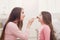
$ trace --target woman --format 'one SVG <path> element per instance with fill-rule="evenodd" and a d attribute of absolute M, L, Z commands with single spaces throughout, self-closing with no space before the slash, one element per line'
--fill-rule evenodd
<path fill-rule="evenodd" d="M 42 11 L 40 16 L 37 17 L 39 21 L 41 24 L 41 29 L 39 29 L 39 30 L 38 33 L 39 31 L 38 36 L 38 40 L 56 40 L 55 33 L 54 29 L 53 28 L 51 15 L 50 13 L 46 11 Z"/>
<path fill-rule="evenodd" d="M 25 16 L 24 14 L 24 10 L 23 9 L 19 7 L 15 7 L 12 11 L 7 22 L 6 23 L 3 29 L 2 34 L 0 40 L 16 40 L 16 38 L 20 38 L 22 40 L 28 40 L 28 36 L 29 30 L 31 25 L 34 20 L 33 18 L 30 20 L 29 21 L 26 28 L 25 33 L 22 33 L 21 31 L 23 23 L 23 20 Z"/>

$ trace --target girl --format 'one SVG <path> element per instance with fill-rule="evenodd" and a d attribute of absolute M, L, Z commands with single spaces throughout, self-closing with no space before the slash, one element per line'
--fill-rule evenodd
<path fill-rule="evenodd" d="M 28 40 L 28 36 L 29 30 L 31 25 L 34 20 L 33 18 L 30 20 L 29 21 L 26 28 L 25 33 L 22 33 L 21 31 L 23 23 L 23 20 L 25 16 L 24 11 L 23 9 L 19 7 L 14 7 L 16 8 L 13 8 L 12 12 L 10 14 L 9 18 L 4 27 L 2 33 L 0 40 L 16 40 L 16 38 L 20 38 L 22 40 Z"/>
<path fill-rule="evenodd" d="M 51 15 L 50 13 L 46 11 L 42 11 L 40 16 L 37 17 L 39 21 L 41 24 L 41 29 L 39 29 L 38 38 L 38 40 L 56 40 L 55 33 L 54 29 L 53 28 Z"/>

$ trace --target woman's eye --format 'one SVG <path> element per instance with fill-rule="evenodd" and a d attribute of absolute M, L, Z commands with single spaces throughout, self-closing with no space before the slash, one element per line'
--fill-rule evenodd
<path fill-rule="evenodd" d="M 21 13 L 24 14 L 24 12 Z"/>

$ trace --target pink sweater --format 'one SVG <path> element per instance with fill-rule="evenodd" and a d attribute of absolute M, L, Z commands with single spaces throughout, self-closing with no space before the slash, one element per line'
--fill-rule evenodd
<path fill-rule="evenodd" d="M 50 40 L 50 31 L 51 31 L 48 25 L 43 25 L 42 24 L 41 29 L 38 30 L 38 40 Z"/>
<path fill-rule="evenodd" d="M 15 23 L 11 22 L 9 22 L 6 27 L 5 34 L 5 40 L 16 40 L 16 38 L 20 38 L 22 40 L 28 40 L 28 30 L 30 29 L 26 29 L 25 33 L 22 33 L 19 29 Z"/>

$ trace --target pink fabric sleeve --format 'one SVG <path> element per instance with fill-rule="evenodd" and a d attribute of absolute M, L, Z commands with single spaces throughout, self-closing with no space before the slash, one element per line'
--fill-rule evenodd
<path fill-rule="evenodd" d="M 43 31 L 44 33 L 44 39 L 46 40 L 50 40 L 50 29 L 47 25 L 47 27 L 45 27 Z"/>
<path fill-rule="evenodd" d="M 12 23 L 11 23 L 8 25 L 9 27 L 8 31 L 9 30 L 10 30 L 12 34 L 16 36 L 16 37 L 21 39 L 24 40 L 28 40 L 28 36 L 29 32 L 28 33 L 29 29 L 26 29 L 25 33 L 22 33 L 19 29 L 16 24 Z"/>

